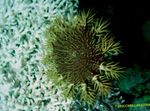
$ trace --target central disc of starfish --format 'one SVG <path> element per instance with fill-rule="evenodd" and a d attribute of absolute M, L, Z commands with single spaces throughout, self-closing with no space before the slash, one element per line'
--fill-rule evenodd
<path fill-rule="evenodd" d="M 81 27 L 75 27 L 72 29 L 73 28 L 68 29 L 63 32 L 60 32 L 63 34 L 59 35 L 62 37 L 57 38 L 53 45 L 53 53 L 55 61 L 57 65 L 57 69 L 59 74 L 60 74 L 66 79 L 70 82 L 72 82 L 76 84 L 79 83 L 83 83 L 89 78 L 93 77 L 96 72 L 98 71 L 100 56 L 98 55 L 99 53 L 97 49 L 96 50 L 95 40 L 95 36 L 90 29 L 86 29 Z"/>

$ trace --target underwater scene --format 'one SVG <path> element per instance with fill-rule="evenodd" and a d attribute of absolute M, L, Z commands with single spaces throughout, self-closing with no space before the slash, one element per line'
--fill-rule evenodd
<path fill-rule="evenodd" d="M 0 111 L 150 111 L 150 8 L 147 1 L 137 1 L 132 3 L 128 0 L 117 1 L 109 0 L 0 0 Z"/>

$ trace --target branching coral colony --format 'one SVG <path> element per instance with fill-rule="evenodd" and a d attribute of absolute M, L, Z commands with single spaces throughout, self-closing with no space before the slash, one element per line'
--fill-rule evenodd
<path fill-rule="evenodd" d="M 98 20 L 94 18 L 96 16 L 90 11 L 86 12 L 82 12 L 68 20 L 61 18 L 57 17 L 47 30 L 46 33 L 46 49 L 47 53 L 44 59 L 44 63 L 47 67 L 46 73 L 50 79 L 58 85 L 62 86 L 65 97 L 72 97 L 74 98 L 78 96 L 81 100 L 87 101 L 89 103 L 93 103 L 97 96 L 101 97 L 105 97 L 110 91 L 112 87 L 112 81 L 118 79 L 122 72 L 122 68 L 118 66 L 118 63 L 111 62 L 111 57 L 118 55 L 121 51 L 120 42 L 114 42 L 112 35 L 108 29 L 109 22 L 102 19 Z"/>

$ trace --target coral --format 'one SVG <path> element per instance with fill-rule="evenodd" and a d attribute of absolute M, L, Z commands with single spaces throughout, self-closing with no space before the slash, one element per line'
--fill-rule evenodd
<path fill-rule="evenodd" d="M 81 12 L 72 18 L 67 20 L 60 16 L 60 17 L 56 18 L 46 31 L 46 39 L 47 37 L 46 48 L 47 53 L 44 59 L 44 63 L 47 67 L 46 73 L 50 79 L 54 81 L 57 84 L 64 86 L 63 90 L 66 97 L 73 97 L 80 96 L 80 99 L 92 103 L 97 95 L 103 97 L 107 95 L 110 91 L 112 87 L 111 81 L 115 80 L 119 78 L 122 72 L 121 67 L 116 63 L 111 61 L 111 57 L 119 54 L 121 51 L 120 43 L 115 41 L 111 33 L 108 29 L 109 22 L 102 19 L 98 20 L 94 18 L 94 15 L 92 11 L 86 12 Z M 53 65 L 53 69 L 51 68 Z"/>
<path fill-rule="evenodd" d="M 136 69 L 128 68 L 124 73 L 125 77 L 121 79 L 118 85 L 119 85 L 120 90 L 126 93 L 131 93 L 131 88 L 135 87 L 136 85 L 143 82 L 144 80 L 142 77 L 139 67 L 134 68 Z"/>
<path fill-rule="evenodd" d="M 44 52 L 43 48 L 44 38 L 44 31 L 47 26 L 47 24 L 51 22 L 56 16 L 61 15 L 69 17 L 76 13 L 78 1 L 76 0 L 66 1 L 68 0 L 0 0 L 0 7 L 1 5 L 0 14 L 0 110 L 3 111 L 58 111 L 63 110 L 67 111 L 70 100 L 66 100 L 59 96 L 61 92 L 51 81 L 47 81 L 47 77 L 43 74 L 44 67 L 42 63 L 42 56 Z"/>
<path fill-rule="evenodd" d="M 123 78 L 122 79 L 119 83 L 118 81 L 118 85 L 120 89 L 120 91 L 121 91 L 125 93 L 127 93 L 133 95 L 137 97 L 138 95 L 140 96 L 141 91 L 145 91 L 145 94 L 148 94 L 149 93 L 148 89 L 149 91 L 149 82 L 150 78 L 149 75 L 150 71 L 146 70 L 145 71 L 141 71 L 141 69 L 137 66 L 133 67 L 135 68 L 128 68 L 125 72 L 125 77 Z"/>
<path fill-rule="evenodd" d="M 132 99 L 131 100 L 130 104 L 140 104 L 149 103 L 150 101 L 150 96 L 149 85 L 150 75 L 149 77 L 150 71 L 148 70 L 141 70 L 141 68 L 137 66 L 132 67 L 134 68 L 128 68 L 125 72 L 126 77 L 119 82 L 118 81 L 119 85 L 120 91 L 133 97 L 131 98 L 125 99 L 127 98 L 124 98 L 126 102 L 130 101 L 128 99 Z M 136 107 L 126 108 L 130 111 L 148 111 L 150 110 L 149 107 L 143 106 L 139 107 Z"/>
<path fill-rule="evenodd" d="M 125 102 L 124 101 L 121 95 L 120 96 L 120 92 L 118 88 L 114 88 L 113 91 L 110 92 L 107 98 L 106 98 L 102 100 L 97 97 L 94 104 L 92 105 L 90 105 L 83 101 L 82 102 L 78 99 L 75 100 L 71 102 L 70 106 L 70 110 L 73 111 L 118 111 L 118 108 L 115 108 L 116 103 L 117 104 L 121 104 Z"/>

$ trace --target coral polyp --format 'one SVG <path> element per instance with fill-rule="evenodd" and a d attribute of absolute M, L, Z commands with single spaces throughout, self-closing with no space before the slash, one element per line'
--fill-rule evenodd
<path fill-rule="evenodd" d="M 61 17 L 60 18 L 56 18 L 53 23 L 47 30 L 47 50 L 52 49 L 47 54 L 45 59 L 47 64 L 50 64 L 49 58 L 51 58 L 56 67 L 56 71 L 58 73 L 52 74 L 50 69 L 47 72 L 50 78 L 51 78 L 57 75 L 57 77 L 62 77 L 62 81 L 66 81 L 67 84 L 71 84 L 75 90 L 77 86 L 80 90 L 80 94 L 85 96 L 80 97 L 83 99 L 90 98 L 89 100 L 91 100 L 95 95 L 99 95 L 103 96 L 108 94 L 111 88 L 111 85 L 110 80 L 114 79 L 118 79 L 120 77 L 121 69 L 117 64 L 111 61 L 110 63 L 110 59 L 111 57 L 120 53 L 121 51 L 120 43 L 118 42 L 114 42 L 112 35 L 108 29 L 109 22 L 102 19 L 99 20 L 95 19 L 94 14 L 93 15 L 90 11 L 86 13 L 82 12 L 76 16 L 71 18 L 71 19 L 66 20 Z M 61 80 L 59 79 L 55 79 L 54 81 Z M 75 91 L 70 91 L 73 92 L 77 92 Z"/>

